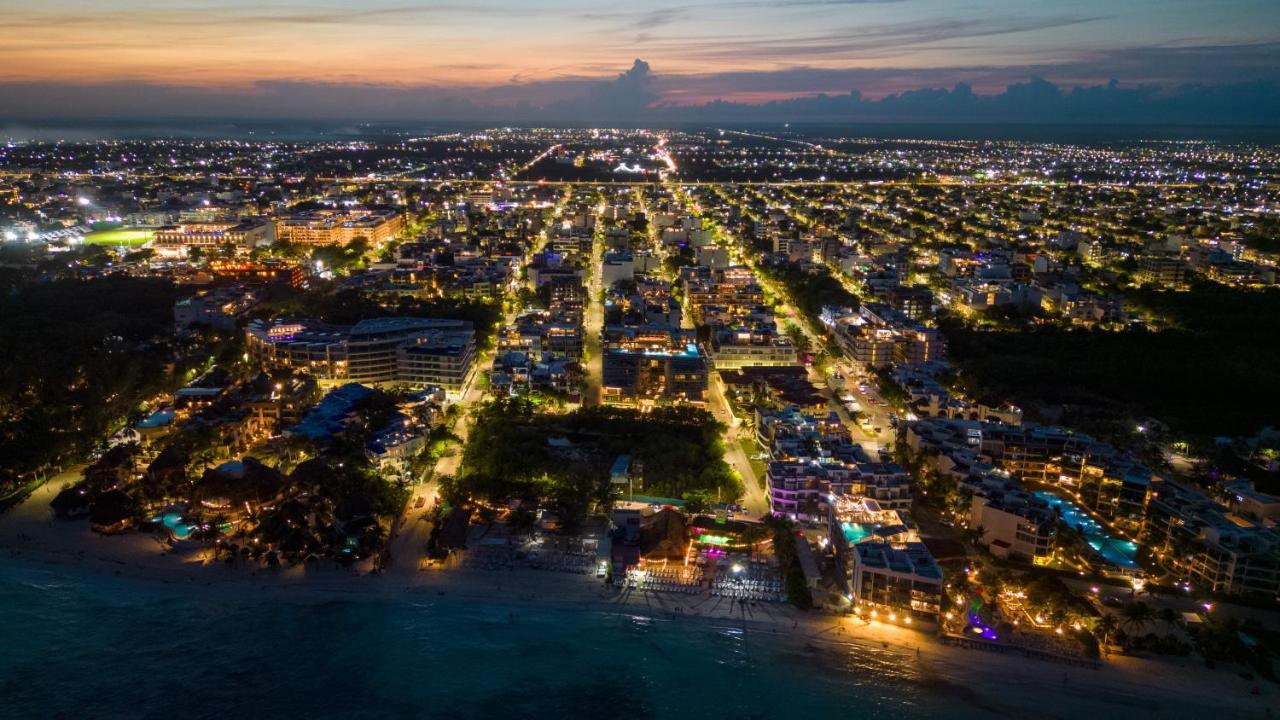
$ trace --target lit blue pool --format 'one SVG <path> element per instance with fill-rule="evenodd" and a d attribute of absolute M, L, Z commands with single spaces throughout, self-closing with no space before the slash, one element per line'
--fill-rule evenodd
<path fill-rule="evenodd" d="M 160 410 L 150 414 L 149 416 L 137 424 L 138 429 L 152 429 L 165 426 L 171 423 L 175 419 L 175 414 L 173 410 Z"/>
<path fill-rule="evenodd" d="M 872 533 L 874 526 L 869 527 L 858 523 L 842 522 L 841 527 L 846 540 L 851 544 L 856 544 Z"/>
<path fill-rule="evenodd" d="M 1135 559 L 1138 545 L 1131 541 L 1114 538 L 1084 512 L 1072 503 L 1048 491 L 1037 491 L 1035 495 L 1049 504 L 1051 508 L 1056 508 L 1066 523 L 1082 532 L 1088 544 L 1108 562 L 1120 568 L 1132 568 L 1137 566 Z"/>
<path fill-rule="evenodd" d="M 184 523 L 181 514 L 172 512 L 164 515 L 161 519 L 162 523 L 167 527 L 175 538 L 179 540 L 183 540 L 188 539 L 191 535 L 194 527 Z"/>

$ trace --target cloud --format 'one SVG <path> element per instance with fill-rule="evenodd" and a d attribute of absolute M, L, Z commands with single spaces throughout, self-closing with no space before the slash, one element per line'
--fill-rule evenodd
<path fill-rule="evenodd" d="M 1002 92 L 1007 86 L 1034 76 L 1050 78 L 1063 85 L 1087 85 L 1104 83 L 1113 78 L 1121 79 L 1129 86 L 1146 84 L 1172 87 L 1191 84 L 1229 84 L 1253 80 L 1280 81 L 1280 43 L 1233 46 L 1158 47 L 1126 50 L 1064 52 L 1062 61 L 1054 64 L 1039 63 L 1016 65 L 962 65 L 942 67 L 922 67 L 834 68 L 797 65 L 766 71 L 734 71 L 676 76 L 657 75 L 654 86 L 663 101 L 683 104 L 782 93 L 798 96 L 822 93 L 839 94 L 858 87 L 865 96 L 878 97 L 926 87 L 950 87 L 962 82 L 986 94 Z"/>
<path fill-rule="evenodd" d="M 876 100 L 866 98 L 856 91 L 838 95 L 821 94 L 754 105 L 717 101 L 681 108 L 677 114 L 687 121 L 737 117 L 740 121 L 779 122 L 838 122 L 987 123 L 1251 125 L 1272 127 L 1280 110 L 1280 82 L 1260 81 L 1215 85 L 1187 85 L 1171 88 L 1146 85 L 1126 88 L 1114 82 L 1098 85 L 1063 88 L 1039 77 L 1011 84 L 1000 93 L 980 95 L 964 82 L 950 88 L 923 88 L 892 94 Z"/>
<path fill-rule="evenodd" d="M 677 22 L 687 17 L 689 12 L 689 8 L 681 7 L 671 7 L 656 10 L 637 12 L 594 12 L 580 13 L 577 18 L 591 22 L 606 22 L 614 25 L 613 30 L 628 32 L 651 30 Z"/>
<path fill-rule="evenodd" d="M 590 89 L 587 100 L 588 105 L 597 110 L 605 111 L 614 110 L 632 111 L 644 109 L 659 97 L 652 91 L 652 79 L 650 66 L 645 60 L 635 59 L 631 68 L 620 74 L 613 82 L 597 84 Z"/>
<path fill-rule="evenodd" d="M 697 38 L 677 37 L 655 47 L 660 50 L 678 50 L 686 57 L 718 62 L 757 63 L 770 61 L 793 64 L 848 57 L 896 56 L 908 54 L 921 47 L 945 41 L 986 38 L 1086 24 L 1105 19 L 1100 16 L 1076 17 L 977 19 L 958 19 L 844 27 L 820 33 L 783 35 L 767 38 L 738 38 L 731 42 L 717 36 Z"/>
<path fill-rule="evenodd" d="M 444 122 L 463 121 L 503 124 L 633 124 L 774 122 L 994 122 L 1242 124 L 1275 125 L 1280 113 L 1280 72 L 1262 62 L 1277 46 L 1242 48 L 1161 48 L 1148 51 L 1167 61 L 1168 83 L 1096 81 L 1100 67 L 1124 67 L 1125 57 L 1086 54 L 1061 66 L 849 69 L 794 67 L 780 70 L 663 76 L 641 58 L 609 80 L 567 74 L 550 80 L 524 81 L 518 75 L 508 84 L 491 87 L 397 86 L 352 82 L 269 81 L 246 88 L 211 89 L 136 82 L 85 84 L 18 82 L 0 84 L 0 120 L 36 122 L 50 118 L 250 118 Z M 1202 63 L 1217 61 L 1224 64 L 1221 82 L 1205 82 L 1189 72 Z M 1087 79 L 1077 82 L 1051 82 L 1045 70 Z M 1148 67 L 1142 58 L 1129 58 L 1134 69 Z"/>
<path fill-rule="evenodd" d="M 886 5 L 902 3 L 908 0 L 729 0 L 719 5 L 720 7 L 735 8 L 793 8 L 822 7 L 833 8 L 843 6 L 872 5 Z"/>
<path fill-rule="evenodd" d="M 1207 45 L 1153 46 L 1078 53 L 1069 66 L 1082 75 L 1130 78 L 1147 82 L 1168 83 L 1195 82 L 1234 82 L 1243 79 L 1262 78 L 1280 80 L 1280 42 L 1219 46 Z"/>

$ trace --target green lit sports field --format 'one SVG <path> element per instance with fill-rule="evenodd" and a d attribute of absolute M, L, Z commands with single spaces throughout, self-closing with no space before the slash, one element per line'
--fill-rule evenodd
<path fill-rule="evenodd" d="M 140 246 L 151 240 L 154 235 L 154 230 L 138 229 L 116 229 L 91 232 L 84 236 L 84 243 L 118 246 Z"/>

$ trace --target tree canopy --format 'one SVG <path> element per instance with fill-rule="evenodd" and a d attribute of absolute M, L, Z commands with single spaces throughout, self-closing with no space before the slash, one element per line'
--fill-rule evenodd
<path fill-rule="evenodd" d="M 684 406 L 657 408 L 647 413 L 628 408 L 590 407 L 563 414 L 541 413 L 526 398 L 504 398 L 493 401 L 478 411 L 465 449 L 458 479 L 460 489 L 493 502 L 513 498 L 543 499 L 576 515 L 586 513 L 589 501 L 609 499 L 609 467 L 618 455 L 631 455 L 638 493 L 667 497 L 705 499 L 718 496 L 729 502 L 742 494 L 741 482 L 723 460 L 722 429 L 707 411 Z"/>
<path fill-rule="evenodd" d="M 83 454 L 135 408 L 141 398 L 159 389 L 168 377 L 165 366 L 172 357 L 172 308 L 181 291 L 169 281 L 126 277 L 112 277 L 90 281 L 70 280 L 22 285 L 0 299 L 0 346 L 5 347 L 6 359 L 0 366 L 0 469 L 7 481 L 65 457 Z"/>
<path fill-rule="evenodd" d="M 1129 299 L 1138 307 L 1169 325 L 1166 329 L 1112 331 L 1067 329 L 1051 326 L 1016 332 L 990 331 L 952 320 L 943 325 L 952 355 L 962 370 L 960 381 L 970 394 L 992 400 L 1010 399 L 1024 407 L 1065 406 L 1077 415 L 1061 419 L 1088 428 L 1088 417 L 1156 417 L 1172 429 L 1195 436 L 1248 435 L 1277 420 L 1275 409 L 1280 401 L 1280 291 L 1248 291 L 1205 282 L 1185 293 L 1139 291 Z"/>

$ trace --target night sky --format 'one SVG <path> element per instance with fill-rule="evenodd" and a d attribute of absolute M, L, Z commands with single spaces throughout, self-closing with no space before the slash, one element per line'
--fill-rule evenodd
<path fill-rule="evenodd" d="M 714 99 L 753 105 L 822 93 L 846 94 L 855 89 L 867 101 L 924 88 L 953 88 L 958 82 L 977 95 L 1002 94 L 1007 86 L 1040 77 L 1064 89 L 1117 82 L 1116 88 L 1214 86 L 1280 82 L 1280 3 L 1275 0 L 1081 0 L 1073 3 L 1014 0 L 725 0 L 660 2 L 604 0 L 471 0 L 464 2 L 389 0 L 291 2 L 216 0 L 0 0 L 6 35 L 0 43 L 0 97 L 7 116 L 213 113 L 281 117 L 283 102 L 297 115 L 337 116 L 361 104 L 374 115 L 506 116 L 569 103 L 647 108 L 702 105 Z"/>

